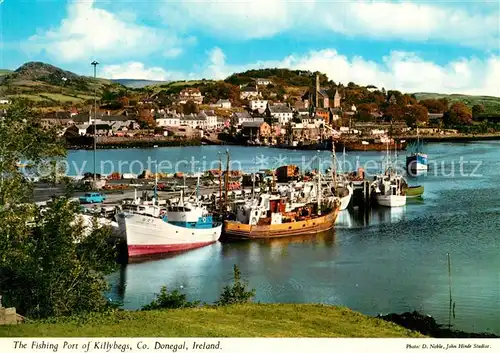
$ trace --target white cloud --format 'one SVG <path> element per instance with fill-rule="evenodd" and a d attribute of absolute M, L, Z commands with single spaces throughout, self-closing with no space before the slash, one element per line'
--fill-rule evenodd
<path fill-rule="evenodd" d="M 36 52 L 44 51 L 56 60 L 63 62 L 72 62 L 94 58 L 114 58 L 132 54 L 138 56 L 147 55 L 157 51 L 162 50 L 170 56 L 174 53 L 178 55 L 182 51 L 179 47 L 180 41 L 174 34 L 134 23 L 135 18 L 132 12 L 124 12 L 119 16 L 100 8 L 96 8 L 94 0 L 79 1 L 75 0 L 68 5 L 68 15 L 66 19 L 62 20 L 58 27 L 40 33 L 31 37 L 22 46 L 28 52 Z"/>
<path fill-rule="evenodd" d="M 309 0 L 300 2 L 289 0 L 250 0 L 233 2 L 208 0 L 191 1 L 186 0 L 179 2 L 165 1 L 160 12 L 166 24 L 176 28 L 189 29 L 215 34 L 220 37 L 230 37 L 239 40 L 271 37 L 282 32 L 295 32 L 304 37 L 326 37 L 335 33 L 349 36 L 379 39 L 398 39 L 408 41 L 433 41 L 458 44 L 473 47 L 499 49 L 500 27 L 499 4 L 488 2 L 465 7 L 459 3 L 442 1 L 437 4 L 406 1 L 331 1 Z"/>
<path fill-rule="evenodd" d="M 159 67 L 154 67 L 146 68 L 144 64 L 140 62 L 130 62 L 122 64 L 103 66 L 102 70 L 100 71 L 99 76 L 111 79 L 133 79 L 156 80 L 160 81 L 173 80 L 184 78 L 182 73 L 167 71 Z"/>

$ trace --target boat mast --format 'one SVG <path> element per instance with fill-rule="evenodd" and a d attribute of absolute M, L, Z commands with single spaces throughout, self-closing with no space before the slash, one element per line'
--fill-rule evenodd
<path fill-rule="evenodd" d="M 227 160 L 226 170 L 225 181 L 225 201 L 224 206 L 227 210 L 228 191 L 229 177 L 229 172 L 230 172 L 229 168 L 230 160 L 229 152 L 230 151 L 226 150 Z"/>
<path fill-rule="evenodd" d="M 332 171 L 332 177 L 334 184 L 335 188 L 337 185 L 337 176 L 336 167 L 337 163 L 335 149 L 335 144 L 333 140 L 332 142 L 332 156 L 333 160 Z"/>
<path fill-rule="evenodd" d="M 220 151 L 219 152 L 219 190 L 219 209 L 222 210 L 222 159 Z"/>
<path fill-rule="evenodd" d="M 319 167 L 318 170 L 318 184 L 317 191 L 318 189 L 317 201 L 317 206 L 318 210 L 317 211 L 318 215 L 321 215 L 321 192 L 322 194 L 321 185 L 321 172 Z"/>
<path fill-rule="evenodd" d="M 345 157 L 346 155 L 345 150 L 345 146 L 343 146 L 343 153 L 342 168 L 342 172 L 345 172 Z"/>
<path fill-rule="evenodd" d="M 197 180 L 196 197 L 196 204 L 200 203 L 199 202 L 200 190 L 200 175 L 198 172 Z"/>

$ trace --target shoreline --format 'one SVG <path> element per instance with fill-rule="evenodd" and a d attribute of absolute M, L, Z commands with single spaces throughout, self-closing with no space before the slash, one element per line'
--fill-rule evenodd
<path fill-rule="evenodd" d="M 323 145 L 316 144 L 292 146 L 288 145 L 252 145 L 221 141 L 218 143 L 214 141 L 205 141 L 204 139 L 182 140 L 146 138 L 137 139 L 130 138 L 114 141 L 106 141 L 108 142 L 97 141 L 96 149 L 123 149 L 140 148 L 142 149 L 158 147 L 178 147 L 218 145 L 254 147 L 265 147 L 281 149 L 302 150 L 307 150 L 328 149 L 327 144 L 323 143 Z M 465 134 L 443 135 L 423 135 L 418 138 L 425 142 L 440 143 L 438 142 L 457 143 L 500 140 L 500 132 L 493 134 Z M 87 137 L 84 143 L 78 143 L 67 141 L 67 150 L 93 150 L 92 139 Z M 393 138 L 396 140 L 416 141 L 418 136 L 412 135 L 406 136 L 402 135 Z M 367 147 L 366 151 L 377 150 L 377 148 L 373 148 Z M 356 140 L 361 142 L 363 137 Z M 341 144 L 343 140 L 336 142 Z"/>

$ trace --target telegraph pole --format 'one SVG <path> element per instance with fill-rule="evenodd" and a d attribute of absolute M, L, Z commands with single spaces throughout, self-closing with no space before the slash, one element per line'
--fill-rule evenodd
<path fill-rule="evenodd" d="M 94 70 L 94 115 L 93 124 L 94 136 L 93 140 L 94 144 L 94 174 L 93 178 L 94 184 L 94 188 L 96 188 L 96 173 L 97 169 L 96 166 L 97 162 L 96 153 L 96 141 L 97 137 L 96 133 L 96 129 L 97 107 L 97 90 L 96 73 L 96 69 L 98 64 L 99 66 L 99 62 L 95 61 L 94 61 L 90 64 L 93 66 Z"/>

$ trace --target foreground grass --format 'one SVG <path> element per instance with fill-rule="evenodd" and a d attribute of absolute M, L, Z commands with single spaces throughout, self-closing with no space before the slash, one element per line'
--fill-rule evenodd
<path fill-rule="evenodd" d="M 11 326 L 0 326 L 0 336 L 23 337 L 107 337 L 216 337 L 414 337 L 424 337 L 420 334 L 408 330 L 400 326 L 378 319 L 366 316 L 346 308 L 322 305 L 300 304 L 247 304 L 222 307 L 204 307 L 192 309 L 181 309 L 161 311 L 122 311 L 106 315 L 94 315 L 84 318 L 73 318 L 59 319 L 57 323 L 37 322 Z"/>

